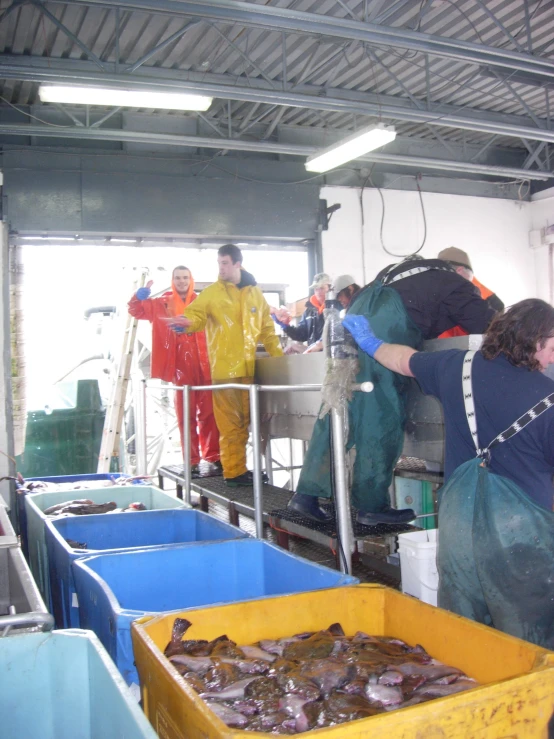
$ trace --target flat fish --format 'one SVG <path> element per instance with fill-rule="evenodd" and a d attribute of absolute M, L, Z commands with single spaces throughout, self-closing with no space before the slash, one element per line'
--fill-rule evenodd
<path fill-rule="evenodd" d="M 245 689 L 253 680 L 260 679 L 255 677 L 250 677 L 236 682 L 220 691 L 209 691 L 201 694 L 201 697 L 205 699 L 224 700 L 235 700 L 244 698 L 245 694 Z"/>
<path fill-rule="evenodd" d="M 427 684 L 420 687 L 414 692 L 414 696 L 444 697 L 477 687 L 477 683 L 473 680 L 459 679 L 455 682 L 447 685 L 433 684 Z"/>
<path fill-rule="evenodd" d="M 208 657 L 195 657 L 184 654 L 176 654 L 169 657 L 169 660 L 174 664 L 184 665 L 189 670 L 193 672 L 204 673 L 208 671 L 213 664 L 213 660 Z"/>
<path fill-rule="evenodd" d="M 248 723 L 247 717 L 242 714 L 223 704 L 218 703 L 214 701 L 206 701 L 209 708 L 228 726 L 234 728 L 244 728 Z"/>
<path fill-rule="evenodd" d="M 78 542 L 71 539 L 65 539 L 69 546 L 74 549 L 85 550 L 87 549 L 87 544 L 83 542 Z"/>
<path fill-rule="evenodd" d="M 270 653 L 258 647 L 254 646 L 240 646 L 239 648 L 244 654 L 246 658 L 250 659 L 254 659 L 263 660 L 269 662 L 273 662 L 277 659 L 276 655 Z"/>
<path fill-rule="evenodd" d="M 60 503 L 49 507 L 44 510 L 44 515 L 53 515 L 58 513 L 69 505 L 78 504 L 86 504 L 90 505 L 93 504 L 93 501 L 88 499 L 82 499 L 78 500 L 74 500 L 63 503 Z"/>
<path fill-rule="evenodd" d="M 404 699 L 402 691 L 399 687 L 391 687 L 383 685 L 368 683 L 365 688 L 365 695 L 370 702 L 378 703 L 383 706 L 398 704 L 402 703 Z"/>

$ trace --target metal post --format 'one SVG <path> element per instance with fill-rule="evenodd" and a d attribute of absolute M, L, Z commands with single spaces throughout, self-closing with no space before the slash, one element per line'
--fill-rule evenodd
<path fill-rule="evenodd" d="M 347 484 L 345 452 L 344 427 L 344 408 L 339 410 L 331 408 L 331 422 L 333 447 L 335 502 L 337 514 L 338 532 L 344 557 L 339 553 L 340 568 L 343 573 L 350 574 L 352 569 L 353 536 Z"/>
<path fill-rule="evenodd" d="M 293 452 L 293 446 L 292 439 L 293 438 L 289 437 L 289 464 L 288 469 L 290 484 L 290 490 L 294 492 L 294 486 L 293 471 L 294 467 Z"/>
<path fill-rule="evenodd" d="M 261 463 L 261 442 L 260 425 L 258 384 L 250 384 L 249 389 L 250 413 L 252 437 L 253 461 L 253 478 L 254 498 L 256 537 L 262 539 L 264 535 L 263 528 L 263 489 Z"/>
<path fill-rule="evenodd" d="M 190 408 L 190 385 L 185 385 L 182 389 L 183 396 L 182 400 L 183 404 L 183 454 L 184 476 L 184 499 L 187 504 L 191 504 L 191 481 L 192 477 L 191 452 Z"/>
<path fill-rule="evenodd" d="M 136 474 L 143 475 L 147 475 L 146 454 L 146 382 L 143 380 L 137 381 L 138 379 L 135 374 L 133 381 L 134 403 L 135 440 Z"/>
<path fill-rule="evenodd" d="M 265 469 L 268 479 L 269 484 L 273 485 L 273 464 L 271 446 L 271 438 L 268 438 L 267 440 L 265 452 Z"/>
<path fill-rule="evenodd" d="M 141 462 L 142 474 L 148 475 L 147 444 L 147 396 L 146 379 L 141 379 L 141 403 L 142 407 L 141 428 L 142 443 L 141 456 Z"/>

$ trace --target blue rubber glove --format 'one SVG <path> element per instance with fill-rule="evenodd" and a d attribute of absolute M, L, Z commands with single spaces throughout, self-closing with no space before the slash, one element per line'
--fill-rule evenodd
<path fill-rule="evenodd" d="M 361 315 L 349 315 L 347 314 L 343 320 L 343 326 L 349 331 L 360 348 L 370 356 L 374 357 L 375 353 L 384 341 L 376 337 L 366 317 Z"/>
<path fill-rule="evenodd" d="M 285 323 L 281 321 L 277 318 L 275 314 L 271 314 L 271 316 L 274 322 L 283 329 L 288 328 L 288 324 Z"/>
<path fill-rule="evenodd" d="M 184 327 L 174 326 L 176 327 L 172 327 L 172 329 L 175 333 L 180 334 L 181 334 L 185 333 L 185 329 Z"/>
<path fill-rule="evenodd" d="M 136 292 L 136 298 L 140 301 L 146 300 L 150 297 L 151 291 L 149 287 L 140 287 Z"/>

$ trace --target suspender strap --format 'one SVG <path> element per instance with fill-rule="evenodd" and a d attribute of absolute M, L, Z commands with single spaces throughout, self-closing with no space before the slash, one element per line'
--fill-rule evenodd
<path fill-rule="evenodd" d="M 536 404 L 519 418 L 510 426 L 494 438 L 484 450 L 479 447 L 477 426 L 472 386 L 472 365 L 476 351 L 468 351 L 464 357 L 462 373 L 462 382 L 465 410 L 471 434 L 476 447 L 477 456 L 488 457 L 491 449 L 498 444 L 507 441 L 518 433 L 530 423 L 541 415 L 554 405 L 554 393 L 547 396 Z"/>
<path fill-rule="evenodd" d="M 418 266 L 402 272 L 392 277 L 385 275 L 383 279 L 383 284 L 390 285 L 398 281 L 414 275 L 433 270 L 452 272 L 451 267 L 427 266 Z"/>
<path fill-rule="evenodd" d="M 464 403 L 466 415 L 473 441 L 478 454 L 479 454 L 479 449 L 477 425 L 472 388 L 472 364 L 476 351 L 468 351 L 464 358 L 462 370 L 462 382 Z"/>

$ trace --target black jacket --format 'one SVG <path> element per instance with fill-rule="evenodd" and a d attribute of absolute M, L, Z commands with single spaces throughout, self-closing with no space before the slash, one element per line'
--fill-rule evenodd
<path fill-rule="evenodd" d="M 460 326 L 469 333 L 478 334 L 484 333 L 496 312 L 489 303 L 481 298 L 479 291 L 473 284 L 459 275 L 446 262 L 436 259 L 422 259 L 413 257 L 396 265 L 390 265 L 375 278 L 398 292 L 410 317 L 421 331 L 424 340 L 433 339 L 454 326 Z M 395 281 L 394 278 L 411 270 L 417 270 L 422 268 L 426 270 L 409 275 Z"/>
<path fill-rule="evenodd" d="M 310 345 L 318 341 L 322 338 L 324 325 L 325 321 L 324 314 L 319 312 L 316 307 L 308 301 L 306 304 L 306 308 L 297 326 L 287 326 L 283 328 L 284 333 L 294 340 L 300 342 L 306 342 Z"/>

